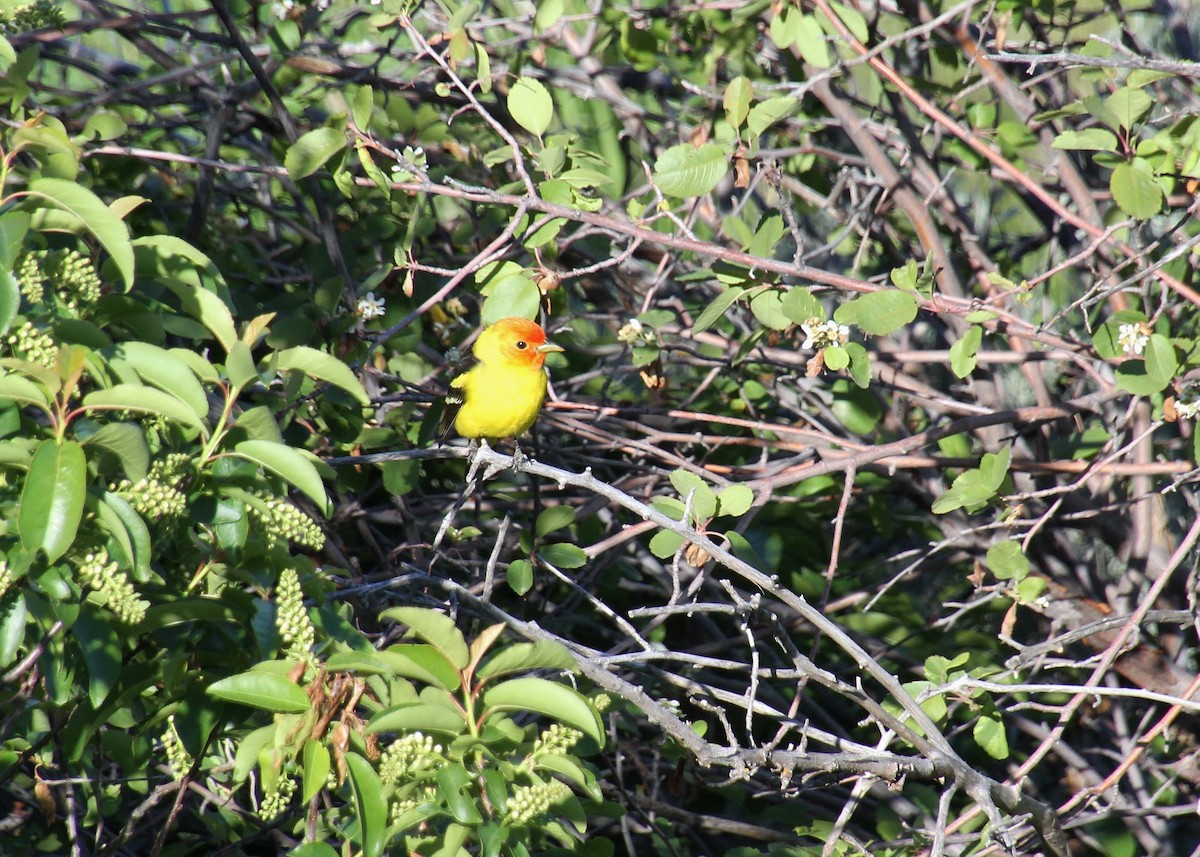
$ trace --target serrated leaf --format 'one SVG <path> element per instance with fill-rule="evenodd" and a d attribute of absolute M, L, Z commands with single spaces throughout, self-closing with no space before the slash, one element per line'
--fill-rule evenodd
<path fill-rule="evenodd" d="M 539 557 L 548 564 L 558 569 L 575 569 L 583 567 L 587 563 L 588 559 L 586 552 L 576 545 L 564 543 L 542 545 L 539 549 Z"/>
<path fill-rule="evenodd" d="M 314 173 L 335 155 L 348 147 L 345 131 L 328 127 L 322 127 L 305 133 L 289 148 L 285 157 L 285 167 L 290 178 L 294 181 L 302 179 Z"/>
<path fill-rule="evenodd" d="M 463 636 L 452 619 L 444 614 L 429 609 L 416 607 L 394 607 L 381 612 L 380 618 L 401 623 L 407 625 L 417 637 L 424 640 L 444 655 L 458 670 L 466 667 L 469 657 L 468 647 Z"/>
<path fill-rule="evenodd" d="M 728 171 L 728 157 L 724 147 L 714 143 L 707 143 L 699 147 L 683 144 L 673 146 L 664 151 L 656 161 L 654 169 L 654 180 L 664 194 L 681 198 L 701 197 L 713 190 Z"/>
<path fill-rule="evenodd" d="M 118 217 L 90 190 L 74 182 L 56 178 L 41 178 L 31 181 L 26 192 L 28 196 L 43 199 L 60 209 L 69 213 L 96 238 L 109 254 L 121 275 L 127 290 L 132 288 L 134 280 L 134 255 L 127 225 Z"/>
<path fill-rule="evenodd" d="M 234 454 L 257 464 L 274 473 L 310 498 L 324 514 L 329 514 L 330 503 L 323 482 L 315 466 L 304 454 L 284 444 L 263 440 L 245 440 L 235 446 Z"/>
<path fill-rule="evenodd" d="M 986 555 L 985 564 L 997 579 L 1006 580 L 1021 580 L 1027 576 L 1031 567 L 1029 561 L 1022 551 L 1020 543 L 1012 540 L 1006 540 L 992 545 L 988 550 Z"/>
<path fill-rule="evenodd" d="M 737 76 L 727 85 L 723 97 L 723 106 L 727 122 L 736 131 L 742 126 L 748 114 L 752 95 L 752 86 L 750 80 L 743 76 Z"/>
<path fill-rule="evenodd" d="M 287 677 L 268 672 L 252 671 L 228 677 L 208 686 L 205 692 L 216 698 L 274 712 L 285 713 L 290 712 L 299 713 L 310 709 L 310 701 L 305 691 Z"/>
<path fill-rule="evenodd" d="M 1000 760 L 1008 759 L 1009 749 L 1004 726 L 999 714 L 995 714 L 980 716 L 976 722 L 972 732 L 973 737 L 978 746 L 995 759 Z"/>
<path fill-rule="evenodd" d="M 652 554 L 661 559 L 669 559 L 675 555 L 685 541 L 683 537 L 671 531 L 661 530 L 650 539 L 649 548 Z"/>
<path fill-rule="evenodd" d="M 1118 121 L 1122 129 L 1129 130 L 1148 113 L 1153 103 L 1152 97 L 1139 88 L 1132 88 L 1127 86 L 1118 89 L 1108 96 L 1105 102 L 1105 106 Z"/>
<path fill-rule="evenodd" d="M 521 677 L 493 686 L 485 691 L 483 698 L 484 707 L 489 714 L 499 711 L 531 711 L 573 726 L 595 740 L 598 746 L 604 747 L 604 727 L 599 715 L 588 699 L 574 689 L 561 684 L 537 677 Z"/>
<path fill-rule="evenodd" d="M 507 98 L 508 109 L 514 120 L 526 130 L 540 139 L 548 129 L 553 118 L 553 102 L 549 93 L 540 81 L 529 77 L 521 77 L 512 85 Z"/>
<path fill-rule="evenodd" d="M 745 514 L 753 504 L 754 496 L 752 489 L 745 485 L 738 484 L 729 486 L 721 491 L 717 496 L 718 506 L 718 514 L 738 517 Z"/>
<path fill-rule="evenodd" d="M 275 356 L 275 367 L 280 371 L 300 371 L 314 378 L 324 381 L 349 393 L 359 402 L 365 405 L 369 404 L 369 397 L 358 378 L 345 362 L 332 355 L 307 346 L 296 346 L 280 352 Z"/>
<path fill-rule="evenodd" d="M 753 107 L 750 111 L 747 118 L 747 127 L 753 137 L 757 137 L 764 133 L 767 128 L 791 114 L 799 105 L 799 100 L 792 96 L 777 96 L 763 101 Z"/>
<path fill-rule="evenodd" d="M 82 516 L 86 494 L 87 464 L 85 454 L 78 443 L 72 441 L 60 442 L 49 438 L 39 445 L 31 460 L 22 491 L 17 526 L 23 547 L 29 551 L 43 550 L 51 564 L 57 561 L 74 543 Z"/>
<path fill-rule="evenodd" d="M 526 559 L 512 560 L 506 570 L 506 581 L 509 586 L 517 595 L 522 596 L 526 594 L 532 589 L 534 581 L 534 571 L 532 563 Z"/>
<path fill-rule="evenodd" d="M 1124 213 L 1139 220 L 1149 219 L 1160 211 L 1163 201 L 1162 188 L 1155 177 L 1153 169 L 1149 162 L 1142 158 L 1135 158 L 1131 161 L 1119 164 L 1114 168 L 1110 181 L 1110 189 L 1116 202 Z"/>
<path fill-rule="evenodd" d="M 1056 136 L 1052 144 L 1052 148 L 1063 150 L 1096 151 L 1118 151 L 1118 139 L 1113 132 L 1104 128 L 1094 127 L 1078 131 L 1074 130 L 1063 131 Z"/>
<path fill-rule="evenodd" d="M 955 376 L 961 379 L 970 375 L 974 370 L 977 364 L 977 352 L 982 340 L 982 328 L 972 325 L 959 340 L 952 344 L 950 351 L 950 366 Z"/>
<path fill-rule="evenodd" d="M 868 334 L 879 336 L 888 334 L 911 322 L 916 316 L 918 308 L 917 300 L 908 292 L 897 290 L 882 290 L 862 295 L 839 306 L 833 317 L 839 324 L 856 325 Z"/>

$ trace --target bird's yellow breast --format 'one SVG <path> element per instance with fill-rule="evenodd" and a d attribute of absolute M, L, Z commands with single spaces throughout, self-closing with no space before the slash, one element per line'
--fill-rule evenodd
<path fill-rule="evenodd" d="M 501 363 L 497 365 L 485 362 L 477 366 L 453 382 L 454 386 L 462 388 L 465 400 L 454 423 L 457 433 L 468 438 L 503 438 L 516 437 L 529 429 L 536 420 L 546 393 L 547 377 L 545 370 L 540 366 Z"/>

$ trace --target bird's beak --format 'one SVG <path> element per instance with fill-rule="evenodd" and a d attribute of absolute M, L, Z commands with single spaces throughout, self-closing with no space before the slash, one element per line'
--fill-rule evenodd
<path fill-rule="evenodd" d="M 545 342 L 535 348 L 535 351 L 540 354 L 544 354 L 552 352 L 562 352 L 565 350 L 563 347 L 551 342 Z"/>

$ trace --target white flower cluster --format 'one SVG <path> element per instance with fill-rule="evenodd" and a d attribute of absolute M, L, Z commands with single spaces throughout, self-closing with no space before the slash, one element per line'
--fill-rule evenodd
<path fill-rule="evenodd" d="M 816 318 L 810 318 L 800 326 L 806 337 L 801 348 L 821 350 L 829 347 L 838 348 L 849 339 L 849 328 L 845 325 L 840 325 L 833 320 L 822 321 Z"/>
<path fill-rule="evenodd" d="M 384 298 L 376 298 L 373 291 L 367 293 L 364 297 L 360 298 L 357 304 L 356 313 L 362 320 L 367 321 L 382 317 L 386 311 L 386 303 Z"/>

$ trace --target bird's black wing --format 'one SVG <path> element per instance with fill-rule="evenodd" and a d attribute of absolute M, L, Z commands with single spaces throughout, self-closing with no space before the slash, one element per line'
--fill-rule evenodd
<path fill-rule="evenodd" d="M 481 362 L 473 354 L 469 354 L 456 363 L 452 379 L 444 399 L 444 404 L 438 432 L 437 445 L 441 445 L 446 439 L 465 400 L 465 395 L 462 388 L 454 385 L 454 381 L 466 374 Z"/>

